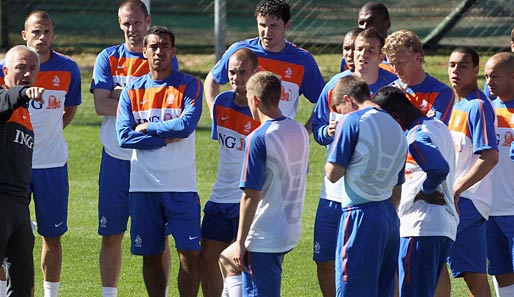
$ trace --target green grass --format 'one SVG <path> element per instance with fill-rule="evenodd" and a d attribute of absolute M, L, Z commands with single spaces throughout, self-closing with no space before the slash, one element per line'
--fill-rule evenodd
<path fill-rule="evenodd" d="M 84 70 L 83 75 L 83 101 L 72 124 L 65 129 L 65 136 L 68 142 L 70 154 L 68 165 L 69 169 L 70 193 L 68 231 L 63 238 L 63 265 L 60 296 L 67 297 L 101 296 L 101 285 L 98 264 L 98 254 L 101 238 L 97 233 L 97 187 L 101 148 L 99 140 L 99 130 L 101 118 L 95 114 L 92 96 L 89 92 L 90 70 Z M 282 290 L 282 296 L 320 296 L 317 281 L 315 264 L 312 260 L 313 223 L 318 200 L 326 153 L 325 149 L 311 140 L 310 171 L 307 180 L 308 185 L 303 220 L 303 232 L 298 247 L 286 256 L 284 264 Z M 199 194 L 203 204 L 207 201 L 216 173 L 218 158 L 218 147 L 217 142 L 210 140 L 210 120 L 205 103 L 204 111 L 197 130 L 196 142 L 197 168 Z M 127 233 L 123 242 L 123 261 L 119 286 L 119 296 L 145 296 L 146 292 L 143 284 L 141 268 L 142 258 L 131 255 L 129 249 L 129 237 Z M 191 72 L 203 79 L 214 63 L 212 55 L 197 56 L 183 55 L 179 57 L 182 70 Z M 447 83 L 446 65 L 447 56 L 427 57 L 426 70 Z M 326 81 L 339 69 L 339 55 L 320 55 L 316 57 Z M 39 268 L 41 239 L 37 237 L 34 251 L 36 272 L 35 289 L 35 296 L 42 296 L 42 274 Z M 176 284 L 178 261 L 176 253 L 172 253 L 172 273 L 170 280 L 169 296 L 179 296 Z M 297 120 L 304 123 L 313 106 L 302 99 Z M 453 296 L 467 296 L 467 290 L 462 280 L 453 281 Z M 174 243 L 170 236 L 170 244 L 173 250 Z"/>

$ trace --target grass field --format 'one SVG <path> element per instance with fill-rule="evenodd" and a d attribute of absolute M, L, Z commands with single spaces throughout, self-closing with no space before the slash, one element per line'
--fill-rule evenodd
<path fill-rule="evenodd" d="M 101 296 L 101 286 L 98 265 L 98 255 L 101 239 L 97 232 L 97 186 L 100 157 L 102 149 L 99 140 L 99 130 L 101 118 L 95 114 L 92 96 L 89 92 L 89 85 L 94 56 L 83 55 L 74 57 L 82 67 L 83 101 L 72 124 L 64 131 L 69 147 L 69 169 L 70 193 L 68 231 L 63 238 L 63 264 L 60 296 L 68 297 Z M 313 223 L 318 200 L 326 153 L 325 149 L 311 140 L 310 168 L 303 220 L 303 233 L 298 247 L 286 256 L 283 271 L 282 296 L 321 296 L 317 283 L 315 264 L 312 260 Z M 210 120 L 205 103 L 204 111 L 197 130 L 196 152 L 197 160 L 197 170 L 199 194 L 203 205 L 207 200 L 216 174 L 218 155 L 218 144 L 210 139 Z M 123 243 L 123 261 L 119 289 L 119 296 L 146 296 L 142 278 L 141 258 L 130 255 L 128 233 Z M 184 55 L 178 54 L 181 70 L 197 75 L 203 79 L 214 63 L 214 57 L 210 55 Z M 447 83 L 446 66 L 446 56 L 427 57 L 426 70 Z M 339 55 L 321 55 L 316 57 L 326 80 L 336 73 L 339 66 Z M 35 296 L 42 296 L 42 275 L 39 268 L 41 240 L 38 236 L 34 252 L 36 271 Z M 173 252 L 172 265 L 173 270 L 170 280 L 169 296 L 179 296 L 176 284 L 178 256 Z M 313 106 L 302 99 L 297 120 L 304 123 Z M 453 296 L 468 296 L 462 280 L 453 281 Z M 173 250 L 174 242 L 170 237 L 170 243 Z"/>

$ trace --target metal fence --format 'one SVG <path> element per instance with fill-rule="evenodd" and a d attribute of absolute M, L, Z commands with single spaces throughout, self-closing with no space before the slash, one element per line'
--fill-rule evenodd
<path fill-rule="evenodd" d="M 38 0 L 0 0 L 3 29 L 8 32 L 9 46 L 22 43 L 20 32 L 23 28 L 23 20 L 31 10 L 42 9 L 50 13 L 55 24 L 56 38 L 54 45 L 62 51 L 97 51 L 106 46 L 123 41 L 117 22 L 117 7 L 120 1 L 104 0 Z M 366 1 L 344 0 L 289 0 L 292 10 L 292 23 L 288 38 L 300 46 L 307 48 L 315 53 L 339 52 L 343 34 L 355 26 L 359 8 Z M 514 4 L 512 0 L 477 0 L 464 14 L 457 24 L 447 32 L 437 45 L 446 46 L 471 45 L 482 50 L 501 50 L 508 46 L 510 39 L 510 32 L 514 24 Z M 152 23 L 171 27 L 177 36 L 177 45 L 182 51 L 210 53 L 214 53 L 214 0 L 151 0 Z M 414 30 L 422 39 L 426 36 L 465 0 L 384 0 L 383 2 L 389 8 L 392 24 L 390 32 L 400 29 Z M 226 33 L 226 41 L 227 45 L 238 40 L 255 36 L 257 32 L 254 15 L 254 7 L 260 1 L 234 0 L 227 0 Z"/>

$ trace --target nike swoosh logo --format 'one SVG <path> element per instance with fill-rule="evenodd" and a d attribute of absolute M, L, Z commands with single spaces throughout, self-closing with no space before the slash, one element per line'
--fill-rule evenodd
<path fill-rule="evenodd" d="M 55 224 L 54 225 L 55 229 L 56 228 L 60 227 L 63 223 L 63 221 L 59 222 L 61 223 Z"/>
<path fill-rule="evenodd" d="M 230 117 L 226 116 L 223 116 L 222 115 L 221 120 L 224 121 Z"/>
<path fill-rule="evenodd" d="M 125 66 L 119 66 L 118 64 L 117 69 L 122 69 L 127 67 Z"/>
<path fill-rule="evenodd" d="M 189 240 L 193 240 L 198 238 L 200 236 L 193 236 L 195 237 L 189 236 Z"/>

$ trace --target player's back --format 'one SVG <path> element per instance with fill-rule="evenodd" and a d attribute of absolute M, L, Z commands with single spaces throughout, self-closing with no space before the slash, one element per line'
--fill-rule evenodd
<path fill-rule="evenodd" d="M 348 185 L 343 202 L 349 205 L 357 201 L 380 201 L 388 199 L 391 197 L 393 187 L 398 183 L 398 177 L 404 166 L 406 151 L 406 142 L 404 134 L 397 122 L 388 114 L 376 108 L 367 108 L 349 114 L 344 121 L 343 126 L 348 124 L 351 130 L 355 131 L 351 137 L 357 137 L 352 142 L 354 146 L 353 152 L 345 175 L 345 183 Z M 336 137 L 346 137 L 339 134 L 336 130 Z"/>
<path fill-rule="evenodd" d="M 295 247 L 300 237 L 301 229 L 301 216 L 303 209 L 306 185 L 306 179 L 309 151 L 309 139 L 308 134 L 304 127 L 293 120 L 282 117 L 282 118 L 266 122 L 247 138 L 255 137 L 256 142 L 249 140 L 250 145 L 264 145 L 266 156 L 263 188 L 258 210 L 247 239 L 247 247 L 249 251 L 268 252 L 285 252 Z"/>

